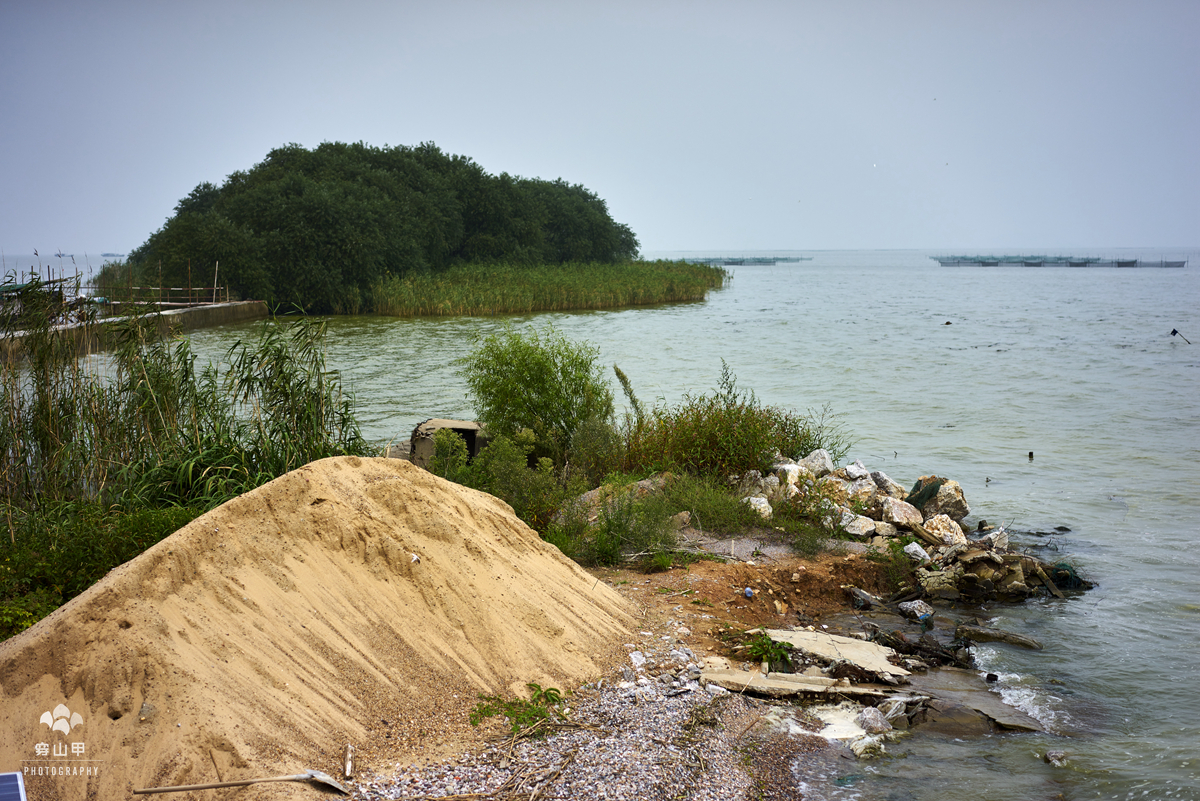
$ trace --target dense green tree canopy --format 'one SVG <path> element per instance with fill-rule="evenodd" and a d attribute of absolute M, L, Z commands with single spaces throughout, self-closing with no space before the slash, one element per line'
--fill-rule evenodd
<path fill-rule="evenodd" d="M 372 287 L 380 280 L 417 271 L 439 271 L 460 262 L 506 262 L 512 264 L 558 264 L 568 262 L 617 262 L 637 257 L 638 243 L 630 228 L 611 219 L 605 202 L 580 184 L 490 174 L 469 158 L 445 154 L 431 142 L 415 147 L 378 148 L 363 144 L 325 143 L 310 151 L 294 143 L 274 150 L 250 170 L 235 172 L 219 187 L 205 181 L 176 204 L 174 216 L 129 256 L 129 263 L 145 280 L 179 286 L 192 274 L 192 283 L 201 286 L 219 261 L 221 282 L 237 294 L 317 312 L 354 312 L 367 305 Z"/>

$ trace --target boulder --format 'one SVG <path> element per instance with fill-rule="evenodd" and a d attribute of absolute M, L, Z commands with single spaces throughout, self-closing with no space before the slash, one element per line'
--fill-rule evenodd
<path fill-rule="evenodd" d="M 850 501 L 850 483 L 844 480 L 830 475 L 827 475 L 818 479 L 815 486 L 818 490 L 827 495 L 828 498 L 838 505 L 843 506 L 848 505 Z"/>
<path fill-rule="evenodd" d="M 874 471 L 870 475 L 882 495 L 895 498 L 902 500 L 906 499 L 907 493 L 904 488 L 881 471 Z"/>
<path fill-rule="evenodd" d="M 935 610 L 928 604 L 923 601 L 917 600 L 901 603 L 897 606 L 905 616 L 911 619 L 923 622 L 929 619 L 935 614 Z"/>
<path fill-rule="evenodd" d="M 878 490 L 873 480 L 868 476 L 863 476 L 853 480 L 848 485 L 847 489 L 850 502 L 857 504 L 865 508 L 871 507 L 875 502 L 876 497 Z"/>
<path fill-rule="evenodd" d="M 922 732 L 933 732 L 955 736 L 971 736 L 991 733 L 994 729 L 992 722 L 985 714 L 961 704 L 933 697 L 923 711 Z"/>
<path fill-rule="evenodd" d="M 926 530 L 943 540 L 949 546 L 966 545 L 968 541 L 959 524 L 945 514 L 939 514 L 925 520 L 924 525 Z"/>
<path fill-rule="evenodd" d="M 846 478 L 852 481 L 870 477 L 870 471 L 865 468 L 861 461 L 857 461 L 844 467 L 845 474 Z"/>
<path fill-rule="evenodd" d="M 932 571 L 921 568 L 917 569 L 917 578 L 928 597 L 950 600 L 957 600 L 960 596 L 958 584 L 962 577 L 964 571 L 962 566 L 956 564 L 951 567 L 940 571 Z"/>
<path fill-rule="evenodd" d="M 835 469 L 831 458 L 828 452 L 824 449 L 817 449 L 801 460 L 798 464 L 814 476 L 819 478 L 827 475 Z"/>
<path fill-rule="evenodd" d="M 899 535 L 899 529 L 893 524 L 881 521 L 876 521 L 875 530 L 875 534 L 880 537 L 891 538 Z"/>
<path fill-rule="evenodd" d="M 772 474 L 763 478 L 761 482 L 763 494 L 771 501 L 777 501 L 782 497 L 781 486 L 782 486 L 778 476 Z"/>
<path fill-rule="evenodd" d="M 856 724 L 869 734 L 874 735 L 893 730 L 893 725 L 889 722 L 881 711 L 875 707 L 869 706 L 863 708 L 855 719 Z"/>
<path fill-rule="evenodd" d="M 950 480 L 945 480 L 938 488 L 935 496 L 922 506 L 922 511 L 927 518 L 944 514 L 956 521 L 960 521 L 970 513 L 970 508 L 966 501 L 961 487 L 957 482 Z"/>
<path fill-rule="evenodd" d="M 774 472 L 782 484 L 795 486 L 805 479 L 813 480 L 815 477 L 809 470 L 800 464 L 792 463 L 783 463 L 775 465 Z"/>
<path fill-rule="evenodd" d="M 770 504 L 766 497 L 760 495 L 743 498 L 743 502 L 749 505 L 765 520 L 769 520 L 772 515 L 772 509 Z"/>
<path fill-rule="evenodd" d="M 868 537 L 874 534 L 877 522 L 865 516 L 855 514 L 849 510 L 843 509 L 840 524 L 844 531 L 848 534 L 862 538 Z"/>
<path fill-rule="evenodd" d="M 737 493 L 744 496 L 766 495 L 766 489 L 761 472 L 757 470 L 750 470 L 739 476 L 731 476 L 729 480 L 734 486 Z"/>
<path fill-rule="evenodd" d="M 921 524 L 924 519 L 919 510 L 904 501 L 891 497 L 887 497 L 883 499 L 882 516 L 883 522 L 891 523 L 902 528 L 915 524 Z"/>
<path fill-rule="evenodd" d="M 921 547 L 919 543 L 912 542 L 904 547 L 904 551 L 912 560 L 919 562 L 928 562 L 930 558 L 927 552 Z"/>

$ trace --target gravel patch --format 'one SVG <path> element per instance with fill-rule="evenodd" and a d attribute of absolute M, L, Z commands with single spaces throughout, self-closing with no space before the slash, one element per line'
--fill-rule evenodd
<path fill-rule="evenodd" d="M 855 763 L 845 761 L 844 750 L 815 735 L 780 734 L 780 708 L 750 697 L 726 692 L 713 685 L 711 693 L 694 682 L 651 681 L 644 684 L 626 681 L 583 688 L 570 697 L 570 724 L 543 740 L 501 738 L 485 748 L 444 761 L 402 768 L 392 774 L 364 776 L 352 784 L 355 801 L 466 801 L 470 799 L 564 799 L 730 801 L 741 799 L 812 799 L 841 797 L 831 780 Z M 796 708 L 796 718 L 803 720 L 804 712 Z"/>

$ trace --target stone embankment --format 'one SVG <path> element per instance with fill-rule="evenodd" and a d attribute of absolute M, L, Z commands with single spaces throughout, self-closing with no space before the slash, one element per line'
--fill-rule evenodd
<path fill-rule="evenodd" d="M 1049 564 L 1028 555 L 1012 551 L 1005 528 L 993 529 L 980 520 L 975 531 L 980 537 L 970 540 L 962 524 L 971 511 L 959 483 L 936 476 L 922 476 L 909 492 L 882 471 L 871 471 L 859 461 L 836 469 L 828 453 L 820 448 L 799 461 L 778 457 L 766 477 L 756 470 L 731 478 L 745 501 L 769 521 L 778 503 L 801 503 L 818 512 L 828 524 L 884 552 L 905 538 L 915 539 L 903 549 L 919 565 L 916 574 L 921 588 L 907 600 L 924 596 L 932 599 L 1019 602 L 1039 593 L 1063 597 L 1062 589 L 1085 589 L 1091 585 L 1079 579 L 1068 564 Z"/>

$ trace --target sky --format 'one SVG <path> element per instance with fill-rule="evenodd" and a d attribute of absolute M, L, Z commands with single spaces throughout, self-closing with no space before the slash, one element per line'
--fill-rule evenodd
<path fill-rule="evenodd" d="M 7 254 L 128 252 L 161 226 L 195 185 L 252 167 L 276 146 L 341 141 L 387 146 L 434 142 L 445 151 L 470 157 L 489 172 L 581 183 L 607 201 L 614 218 L 632 227 L 646 253 L 842 249 L 1043 249 L 1196 246 L 1200 219 L 1200 2 L 1074 0 L 737 2 L 570 2 L 253 2 L 0 1 L 0 246 Z"/>

